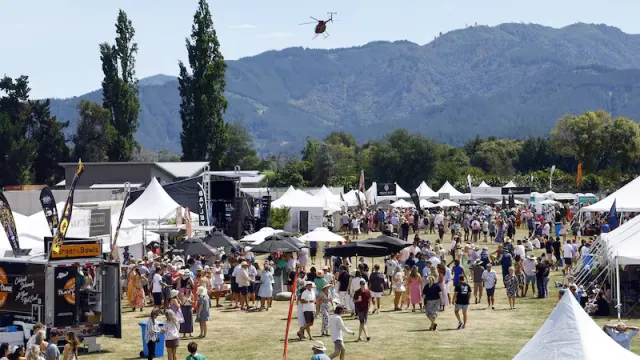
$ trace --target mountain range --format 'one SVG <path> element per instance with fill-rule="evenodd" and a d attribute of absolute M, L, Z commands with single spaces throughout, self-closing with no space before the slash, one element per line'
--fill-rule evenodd
<path fill-rule="evenodd" d="M 353 133 L 358 141 L 375 140 L 396 127 L 422 133 L 435 140 L 458 146 L 476 135 L 517 138 L 547 135 L 557 120 L 564 114 L 600 109 L 636 120 L 640 120 L 640 35 L 627 34 L 615 27 L 580 23 L 557 29 L 534 24 L 507 23 L 496 26 L 474 26 L 442 34 L 428 44 L 420 45 L 406 41 L 368 43 L 364 46 L 327 50 L 308 49 L 300 47 L 268 52 L 228 62 L 226 95 L 230 105 L 224 117 L 229 121 L 241 121 L 254 138 L 256 148 L 262 153 L 297 153 L 307 137 L 320 138 L 333 131 Z M 140 126 L 136 136 L 142 147 L 154 151 L 163 148 L 180 154 L 180 134 L 179 99 L 176 77 L 157 75 L 140 80 L 141 113 Z M 69 99 L 52 99 L 51 112 L 61 120 L 71 120 L 70 132 L 75 131 L 78 102 L 85 98 L 101 103 L 100 90 Z"/>

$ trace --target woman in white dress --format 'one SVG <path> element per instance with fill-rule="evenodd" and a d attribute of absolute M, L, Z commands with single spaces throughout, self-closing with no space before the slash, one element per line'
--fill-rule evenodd
<path fill-rule="evenodd" d="M 264 266 L 260 274 L 260 279 L 261 283 L 258 291 L 258 295 L 260 298 L 260 312 L 265 308 L 265 302 L 267 303 L 266 310 L 267 312 L 272 304 L 272 299 L 274 276 L 274 271 L 269 262 L 267 261 Z"/>

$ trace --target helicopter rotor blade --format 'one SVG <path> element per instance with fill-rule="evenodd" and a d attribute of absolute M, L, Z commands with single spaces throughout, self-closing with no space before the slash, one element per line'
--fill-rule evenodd
<path fill-rule="evenodd" d="M 321 21 L 311 16 L 309 17 L 317 22 Z"/>
<path fill-rule="evenodd" d="M 305 23 L 298 24 L 301 25 L 314 24 L 317 22 L 307 22 Z"/>

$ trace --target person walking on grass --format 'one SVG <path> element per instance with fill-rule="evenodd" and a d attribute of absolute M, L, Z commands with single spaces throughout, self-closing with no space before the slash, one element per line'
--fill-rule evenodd
<path fill-rule="evenodd" d="M 207 293 L 207 289 L 203 286 L 201 286 L 197 289 L 198 301 L 197 299 L 196 318 L 196 322 L 198 322 L 200 327 L 200 338 L 205 338 L 207 334 L 207 323 L 210 319 L 210 299 Z"/>
<path fill-rule="evenodd" d="M 474 285 L 473 291 L 475 299 L 475 304 L 481 303 L 482 298 L 483 288 L 483 284 L 482 275 L 485 270 L 482 264 L 482 260 L 476 259 L 474 263 L 471 267 L 471 273 L 473 277 L 473 287 Z"/>
<path fill-rule="evenodd" d="M 440 308 L 441 300 L 440 294 L 442 290 L 439 285 L 435 281 L 435 276 L 429 276 L 425 285 L 423 289 L 423 293 L 425 306 L 425 311 L 427 316 L 431 322 L 430 330 L 436 331 L 437 325 L 435 322 L 437 317 L 437 313 Z"/>
<path fill-rule="evenodd" d="M 186 360 L 207 360 L 205 356 L 197 353 L 198 345 L 194 342 L 190 342 L 187 347 L 189 354 L 186 358 Z"/>
<path fill-rule="evenodd" d="M 369 303 L 371 299 L 371 295 L 370 290 L 367 289 L 367 283 L 363 278 L 360 282 L 360 289 L 356 290 L 354 294 L 354 302 L 356 306 L 357 314 L 360 323 L 358 341 L 362 340 L 362 334 L 363 332 L 368 343 L 370 339 L 367 329 L 368 312 L 369 308 Z"/>
<path fill-rule="evenodd" d="M 467 312 L 469 304 L 469 300 L 472 290 L 470 286 L 466 283 L 464 275 L 460 275 L 458 279 L 459 280 L 458 285 L 455 286 L 453 301 L 455 305 L 455 315 L 458 320 L 458 325 L 457 329 L 462 329 L 466 328 L 467 320 Z M 460 317 L 459 311 L 462 311 L 462 320 Z"/>
<path fill-rule="evenodd" d="M 344 326 L 344 322 L 341 316 L 344 312 L 344 308 L 341 304 L 335 308 L 334 315 L 330 318 L 329 322 L 329 326 L 331 339 L 334 343 L 335 348 L 333 353 L 328 356 L 332 359 L 339 357 L 340 360 L 344 360 L 345 358 L 346 350 L 344 346 L 343 336 L 343 332 L 353 335 L 355 333 Z"/>
<path fill-rule="evenodd" d="M 315 298 L 316 300 L 315 293 L 313 287 L 314 283 L 308 280 L 305 284 L 305 290 L 301 292 L 300 300 L 302 311 L 304 317 L 305 323 L 299 330 L 297 334 L 301 341 L 304 337 L 304 332 L 306 331 L 308 335 L 310 340 L 313 340 L 310 329 L 314 322 Z"/>
<path fill-rule="evenodd" d="M 492 264 L 488 263 L 486 266 L 486 270 L 483 272 L 482 277 L 487 296 L 488 308 L 495 309 L 494 304 L 495 306 L 495 300 L 494 296 L 497 279 L 497 274 L 492 268 Z"/>

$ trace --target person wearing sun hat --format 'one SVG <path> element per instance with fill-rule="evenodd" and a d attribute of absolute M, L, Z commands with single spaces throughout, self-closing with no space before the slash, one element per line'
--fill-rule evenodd
<path fill-rule="evenodd" d="M 330 292 L 331 284 L 326 283 L 319 289 L 317 289 L 319 294 L 317 298 L 317 302 L 319 305 L 319 314 L 322 319 L 321 336 L 329 336 L 328 329 L 329 331 L 329 319 L 330 317 L 329 312 L 332 302 L 332 298 Z"/>
<path fill-rule="evenodd" d="M 311 360 L 330 360 L 331 358 L 327 355 L 325 354 L 326 348 L 324 345 L 324 343 L 320 341 L 317 341 L 312 344 L 311 348 L 314 354 L 311 358 Z"/>
<path fill-rule="evenodd" d="M 202 338 L 206 337 L 207 333 L 207 323 L 210 319 L 210 300 L 207 291 L 206 287 L 201 286 L 197 288 L 197 293 L 198 299 L 197 298 L 196 316 L 196 320 L 199 324 L 200 329 L 200 333 L 199 337 Z"/>

